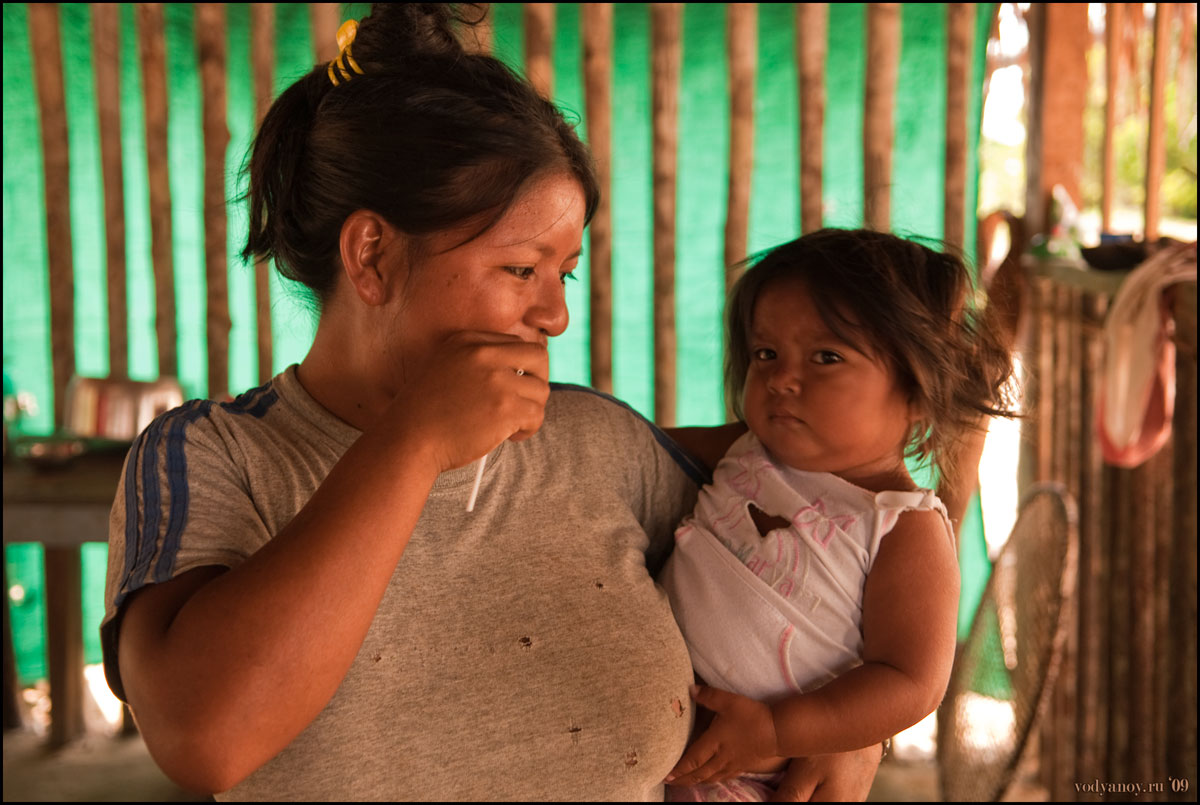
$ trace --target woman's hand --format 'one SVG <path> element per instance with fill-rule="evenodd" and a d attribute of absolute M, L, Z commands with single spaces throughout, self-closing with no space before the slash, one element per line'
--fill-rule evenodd
<path fill-rule="evenodd" d="M 693 699 L 700 705 L 714 712 L 711 725 L 689 746 L 680 760 L 665 779 L 667 783 L 680 786 L 719 782 L 749 771 L 759 771 L 777 762 L 776 737 L 771 711 L 766 704 L 735 693 L 701 685 L 692 688 Z"/>
<path fill-rule="evenodd" d="M 531 437 L 541 426 L 549 393 L 547 348 L 541 343 L 525 341 L 510 334 L 462 330 L 448 336 L 435 345 L 423 359 L 406 361 L 399 388 L 383 420 L 401 432 L 407 448 L 425 453 L 438 473 L 468 464 L 482 456 L 508 438 L 517 441 Z"/>
<path fill-rule="evenodd" d="M 877 744 L 855 751 L 798 758 L 792 760 L 784 777 L 771 801 L 864 801 L 869 793 L 881 759 L 882 747 Z"/>

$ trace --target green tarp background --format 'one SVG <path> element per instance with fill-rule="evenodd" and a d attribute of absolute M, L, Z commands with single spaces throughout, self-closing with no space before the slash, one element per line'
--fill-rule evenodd
<path fill-rule="evenodd" d="M 677 252 L 678 423 L 708 426 L 725 421 L 721 379 L 721 313 L 724 301 L 723 233 L 728 165 L 728 101 L 724 3 L 685 5 L 680 95 Z M 25 3 L 3 4 L 4 158 L 4 393 L 31 391 L 41 410 L 18 423 L 15 432 L 42 434 L 52 430 L 52 396 L 41 140 Z M 613 6 L 613 185 L 614 393 L 648 417 L 653 417 L 650 24 L 647 4 Z M 201 107 L 191 3 L 165 4 L 171 182 L 180 380 L 188 397 L 206 396 Z M 60 4 L 70 150 L 71 232 L 75 278 L 76 371 L 100 377 L 109 372 L 103 207 L 89 4 Z M 946 79 L 946 4 L 904 3 L 895 123 L 892 218 L 894 232 L 942 237 Z M 753 253 L 800 235 L 794 4 L 761 4 L 749 249 Z M 122 67 L 122 128 L 131 377 L 152 380 L 157 372 L 141 77 L 132 4 L 121 4 L 120 44 Z M 826 226 L 857 227 L 862 223 L 862 118 L 865 71 L 865 4 L 830 4 L 824 182 Z M 6 545 L 8 584 L 25 592 L 10 598 L 19 677 L 24 684 L 45 676 L 44 607 L 40 545 Z M 243 206 L 229 201 L 230 390 L 234 393 L 257 385 L 254 272 L 238 258 L 247 224 Z M 240 195 L 239 170 L 254 129 L 248 4 L 228 4 L 228 106 L 227 199 Z M 557 4 L 553 98 L 585 132 L 579 4 Z M 568 293 L 571 327 L 551 345 L 552 380 L 588 384 L 588 271 L 586 249 Z M 273 372 L 303 358 L 316 324 L 302 294 L 272 275 Z M 276 4 L 276 87 L 279 91 L 312 66 L 309 8 L 303 4 Z M 975 37 L 968 175 L 968 253 L 973 247 L 982 74 L 993 4 L 979 4 Z M 961 636 L 979 599 L 988 569 L 977 497 L 963 529 Z M 100 662 L 98 627 L 102 614 L 106 545 L 94 542 L 83 550 L 85 661 Z M 521 4 L 494 4 L 495 52 L 518 69 L 522 64 Z M 343 18 L 366 15 L 366 4 L 347 4 Z"/>

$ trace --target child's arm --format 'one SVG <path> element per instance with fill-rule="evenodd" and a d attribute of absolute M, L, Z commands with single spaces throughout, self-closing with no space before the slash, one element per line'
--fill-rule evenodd
<path fill-rule="evenodd" d="M 789 697 L 769 706 L 740 695 L 702 687 L 695 696 L 697 702 L 717 712 L 711 727 L 691 745 L 667 779 L 677 785 L 719 781 L 758 767 L 776 756 L 797 757 L 850 750 L 872 745 L 916 723 L 938 706 L 947 685 L 955 652 L 959 582 L 958 563 L 939 514 L 932 512 L 908 512 L 901 515 L 895 528 L 885 537 L 865 586 L 863 607 L 864 663 L 811 693 Z"/>

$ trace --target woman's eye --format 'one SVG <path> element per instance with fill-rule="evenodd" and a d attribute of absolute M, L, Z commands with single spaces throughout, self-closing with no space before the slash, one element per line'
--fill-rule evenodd
<path fill-rule="evenodd" d="M 842 362 L 843 360 L 842 356 L 836 352 L 829 350 L 819 350 L 814 356 L 813 361 L 819 364 L 830 364 Z"/>
<path fill-rule="evenodd" d="M 528 279 L 532 277 L 534 273 L 534 268 L 532 267 L 505 266 L 504 269 L 515 276 L 521 279 Z"/>
<path fill-rule="evenodd" d="M 567 280 L 577 281 L 578 279 L 573 270 L 566 272 L 562 272 L 560 275 L 560 281 L 565 285 Z"/>
<path fill-rule="evenodd" d="M 776 354 L 773 350 L 766 348 L 760 348 L 753 351 L 752 355 L 755 360 L 771 360 L 775 358 Z"/>

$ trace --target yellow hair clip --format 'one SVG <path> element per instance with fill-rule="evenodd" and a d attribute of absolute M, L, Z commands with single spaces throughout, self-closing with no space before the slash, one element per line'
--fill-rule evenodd
<path fill-rule="evenodd" d="M 337 87 L 340 83 L 334 69 L 335 64 L 344 81 L 349 81 L 352 77 L 346 66 L 358 74 L 363 76 L 364 72 L 355 61 L 352 56 L 351 47 L 357 33 L 358 26 L 356 20 L 347 20 L 338 29 L 336 38 L 339 49 L 339 54 L 337 58 L 329 62 L 327 73 L 333 85 Z"/>

